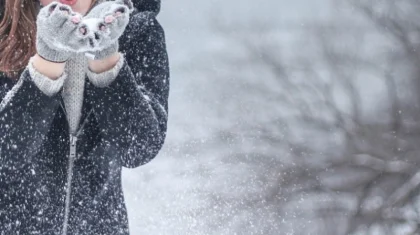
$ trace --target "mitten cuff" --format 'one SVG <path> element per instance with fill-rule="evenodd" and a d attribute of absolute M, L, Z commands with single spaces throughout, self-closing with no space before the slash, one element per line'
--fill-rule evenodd
<path fill-rule="evenodd" d="M 48 96 L 52 97 L 54 95 L 61 89 L 67 76 L 68 75 L 64 72 L 59 78 L 55 80 L 51 79 L 44 75 L 40 73 L 33 67 L 33 63 L 32 62 L 34 57 L 31 57 L 29 61 L 28 67 L 29 73 L 32 79 L 32 80 L 41 91 Z"/>
<path fill-rule="evenodd" d="M 88 77 L 90 81 L 94 86 L 102 88 L 109 86 L 116 78 L 124 64 L 124 56 L 122 53 L 118 53 L 120 54 L 120 58 L 116 65 L 111 69 L 107 71 L 100 73 L 95 73 L 88 69 L 87 74 Z"/>
<path fill-rule="evenodd" d="M 95 52 L 95 60 L 101 60 L 106 58 L 114 54 L 119 51 L 119 46 L 118 41 L 117 43 L 113 43 L 110 47 L 106 48 L 101 51 Z"/>
<path fill-rule="evenodd" d="M 62 63 L 66 62 L 69 58 L 69 52 L 62 51 L 58 50 L 54 50 L 49 47 L 46 43 L 42 42 L 40 42 L 40 39 L 37 39 L 37 46 L 36 44 L 37 50 L 37 54 L 44 59 L 51 62 L 58 63 Z"/>

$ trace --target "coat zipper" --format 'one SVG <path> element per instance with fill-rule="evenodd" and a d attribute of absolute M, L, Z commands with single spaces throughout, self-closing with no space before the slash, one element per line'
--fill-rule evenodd
<path fill-rule="evenodd" d="M 77 132 L 76 135 L 74 135 L 70 133 L 69 137 L 70 147 L 68 163 L 67 176 L 67 183 L 65 203 L 65 211 L 62 231 L 62 235 L 67 235 L 68 225 L 69 216 L 70 212 L 71 192 L 71 188 L 72 180 L 73 175 L 74 161 L 77 156 L 77 143 L 78 137 L 81 133 L 89 117 L 93 110 L 91 109 Z M 66 116 L 67 118 L 67 112 L 63 104 L 62 98 L 60 104 L 63 109 Z"/>
<path fill-rule="evenodd" d="M 69 214 L 71 195 L 71 186 L 73 171 L 74 164 L 74 160 L 76 156 L 76 151 L 77 137 L 70 134 L 70 153 L 68 162 L 67 177 L 67 186 L 66 191 L 65 206 L 65 210 L 63 226 L 63 230 L 62 235 L 66 235 L 67 233 Z"/>

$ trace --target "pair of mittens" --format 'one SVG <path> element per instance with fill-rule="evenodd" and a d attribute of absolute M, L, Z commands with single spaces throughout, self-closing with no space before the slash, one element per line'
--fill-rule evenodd
<path fill-rule="evenodd" d="M 131 0 L 117 0 L 102 3 L 93 8 L 85 17 L 72 11 L 69 6 L 55 2 L 53 2 L 41 9 L 37 19 L 37 38 L 36 45 L 38 54 L 45 59 L 54 62 L 65 62 L 75 53 L 85 52 L 92 59 L 102 59 L 107 57 L 118 51 L 118 39 L 123 33 L 129 21 L 129 17 L 134 8 Z"/>

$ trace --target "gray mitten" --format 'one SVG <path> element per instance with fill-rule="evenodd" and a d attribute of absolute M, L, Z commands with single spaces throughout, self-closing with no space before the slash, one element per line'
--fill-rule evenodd
<path fill-rule="evenodd" d="M 89 35 L 89 40 L 90 48 L 86 54 L 92 59 L 103 59 L 117 52 L 118 52 L 118 39 L 123 33 L 127 25 L 128 25 L 130 13 L 134 10 L 133 4 L 131 0 L 118 0 L 114 1 L 110 1 L 102 3 L 93 8 L 84 18 L 83 22 L 87 27 L 87 35 Z"/>
<path fill-rule="evenodd" d="M 73 12 L 69 6 L 57 2 L 53 2 L 41 9 L 37 17 L 37 42 L 36 40 L 37 53 L 46 60 L 54 62 L 65 62 L 75 52 L 79 51 L 86 42 L 86 35 L 84 35 L 80 24 L 82 17 L 80 14 Z"/>

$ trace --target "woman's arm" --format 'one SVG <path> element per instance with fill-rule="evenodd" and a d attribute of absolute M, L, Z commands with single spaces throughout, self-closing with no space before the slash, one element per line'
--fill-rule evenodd
<path fill-rule="evenodd" d="M 33 66 L 38 72 L 42 74 L 48 78 L 53 80 L 57 80 L 64 73 L 65 63 L 56 63 L 48 61 L 42 58 L 37 54 L 36 54 L 33 59 Z"/>
<path fill-rule="evenodd" d="M 23 166 L 19 163 L 30 163 L 33 157 L 39 150 L 51 125 L 53 119 L 59 106 L 60 100 L 60 95 L 59 91 L 62 87 L 67 75 L 64 71 L 64 63 L 59 63 L 67 60 L 71 55 L 70 51 L 60 49 L 62 45 L 78 40 L 75 34 L 81 31 L 75 30 L 79 27 L 78 23 L 65 12 L 72 12 L 71 7 L 55 2 L 53 2 L 41 9 L 37 17 L 37 35 L 36 46 L 38 54 L 31 58 L 28 65 L 21 75 L 17 83 L 9 90 L 5 92 L 6 87 L 2 86 L 0 109 L 0 170 L 11 169 Z M 71 45 L 81 46 L 77 42 Z M 2 76 L 2 80 L 7 79 Z"/>
<path fill-rule="evenodd" d="M 169 69 L 164 32 L 153 14 L 140 13 L 133 16 L 124 34 L 120 39 L 120 49 L 125 54 L 113 69 L 104 74 L 117 73 L 115 80 L 105 87 L 101 87 L 88 83 L 90 93 L 89 97 L 101 130 L 104 141 L 108 142 L 119 159 L 122 166 L 132 168 L 145 164 L 155 157 L 163 145 L 166 135 L 169 86 Z M 97 80 L 106 75 L 92 72 L 87 73 L 91 81 Z"/>
<path fill-rule="evenodd" d="M 0 98 L 0 161 L 4 167 L 3 170 L 23 167 L 22 163 L 30 163 L 33 156 L 38 152 L 47 133 L 54 117 L 60 101 L 58 95 L 48 96 L 39 89 L 33 81 L 30 74 L 29 69 L 25 69 L 21 75 L 17 83 L 11 88 L 4 85 L 0 87 L 2 96 Z M 1 80 L 9 79 L 4 77 L 0 77 Z"/>
<path fill-rule="evenodd" d="M 33 81 L 40 90 L 45 94 L 49 96 L 52 96 L 58 93 L 59 90 L 63 87 L 64 81 L 67 76 L 64 71 L 65 63 L 57 63 L 48 61 L 44 59 L 37 54 L 30 59 L 28 67 L 30 75 Z"/>
<path fill-rule="evenodd" d="M 98 74 L 101 73 L 108 71 L 115 67 L 115 66 L 118 62 L 120 59 L 120 54 L 118 53 L 116 53 L 112 55 L 111 56 L 101 60 L 93 60 L 89 59 L 88 62 L 89 66 L 89 70 L 93 72 Z"/>

